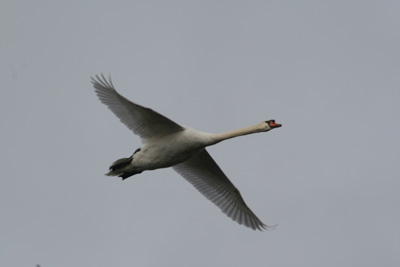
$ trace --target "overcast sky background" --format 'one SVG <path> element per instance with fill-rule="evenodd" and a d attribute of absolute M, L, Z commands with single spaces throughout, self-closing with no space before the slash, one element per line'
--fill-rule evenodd
<path fill-rule="evenodd" d="M 0 182 L 0 266 L 34 266 L 39 263 L 42 267 L 101 266 L 278 266 L 336 267 L 341 266 L 400 266 L 400 87 L 400 1 L 36 1 L 2 0 L 0 11 L 0 104 L 1 140 L 0 159 L 2 172 Z M 240 191 L 250 207 L 265 224 L 279 226 L 273 231 L 255 232 L 232 221 L 171 168 L 144 173 L 124 181 L 103 175 L 114 160 L 128 156 L 140 145 L 140 141 L 98 100 L 90 83 L 90 75 L 111 73 L 117 90 L 132 101 L 152 108 L 177 122 L 203 131 L 220 132 L 251 125 L 267 119 L 274 119 L 284 127 L 270 132 L 229 140 L 209 149 L 210 153 Z"/>

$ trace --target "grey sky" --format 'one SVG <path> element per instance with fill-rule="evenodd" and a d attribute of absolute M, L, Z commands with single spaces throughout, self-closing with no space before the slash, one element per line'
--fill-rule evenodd
<path fill-rule="evenodd" d="M 400 266 L 400 179 L 400 89 L 400 1 L 52 1 L 16 1 L 4 0 L 0 9 L 0 80 L 1 145 L 0 156 L 2 175 L 0 182 L 0 266 L 143 266 L 326 266 Z M 132 134 L 97 98 L 90 83 L 90 76 L 101 72 L 112 75 L 117 90 L 132 101 L 152 108 L 181 124 L 205 131 L 220 132 L 254 124 L 266 119 L 275 119 L 284 126 L 268 133 L 249 136 L 227 141 L 209 149 L 210 153 L 241 192 L 247 203 L 263 222 L 269 225 L 280 224 L 275 231 L 255 232 L 232 221 L 173 170 L 168 169 L 142 173 L 123 182 L 118 179 L 104 176 L 110 164 L 118 158 L 130 155 L 140 144 L 140 139 Z"/>

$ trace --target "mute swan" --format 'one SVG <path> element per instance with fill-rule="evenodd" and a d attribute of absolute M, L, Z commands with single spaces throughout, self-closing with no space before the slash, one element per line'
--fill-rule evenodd
<path fill-rule="evenodd" d="M 109 76 L 108 82 L 102 73 L 100 78 L 97 74 L 95 79 L 91 78 L 95 91 L 101 102 L 105 104 L 128 128 L 141 137 L 143 144 L 130 157 L 117 160 L 110 167 L 107 176 L 121 176 L 123 180 L 133 175 L 148 170 L 171 167 L 193 185 L 199 191 L 216 205 L 228 216 L 233 220 L 255 230 L 269 229 L 248 207 L 240 193 L 214 161 L 205 148 L 206 147 L 234 137 L 261 132 L 265 132 L 282 126 L 273 120 L 264 121 L 252 126 L 228 132 L 216 134 L 201 132 L 188 127 L 183 127 L 154 111 L 131 102 L 122 96 L 115 89 Z"/>

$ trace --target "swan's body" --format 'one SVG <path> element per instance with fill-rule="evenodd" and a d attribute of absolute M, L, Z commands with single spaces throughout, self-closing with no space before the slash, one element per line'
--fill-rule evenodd
<path fill-rule="evenodd" d="M 202 150 L 206 146 L 209 141 L 202 133 L 190 128 L 186 128 L 181 131 L 176 133 L 164 136 L 158 136 L 150 139 L 145 143 L 142 146 L 133 156 L 132 163 L 127 168 L 137 172 L 141 172 L 147 170 L 152 170 L 162 168 L 170 167 L 182 162 L 190 158 Z M 123 172 L 123 170 L 118 170 L 119 172 Z"/>
<path fill-rule="evenodd" d="M 267 228 L 246 205 L 239 192 L 222 171 L 204 148 L 227 139 L 243 135 L 267 131 L 282 126 L 273 120 L 267 121 L 248 127 L 220 134 L 206 133 L 187 127 L 183 127 L 154 111 L 131 102 L 119 94 L 115 89 L 110 78 L 108 82 L 104 76 L 100 77 L 96 75 L 97 80 L 92 78 L 92 83 L 99 98 L 125 125 L 142 138 L 143 145 L 128 158 L 122 158 L 113 163 L 107 175 L 112 176 L 119 176 L 125 179 L 135 174 L 148 170 L 171 167 L 191 183 L 204 195 L 235 221 L 248 227 L 261 230 Z"/>

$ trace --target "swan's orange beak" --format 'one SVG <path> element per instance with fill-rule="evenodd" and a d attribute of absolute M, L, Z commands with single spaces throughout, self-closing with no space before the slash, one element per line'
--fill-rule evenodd
<path fill-rule="evenodd" d="M 277 128 L 283 126 L 281 124 L 275 123 L 275 120 L 271 120 L 269 123 L 269 126 L 272 128 Z"/>

